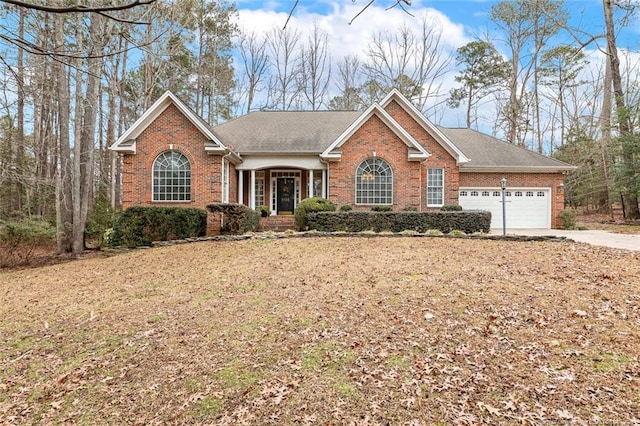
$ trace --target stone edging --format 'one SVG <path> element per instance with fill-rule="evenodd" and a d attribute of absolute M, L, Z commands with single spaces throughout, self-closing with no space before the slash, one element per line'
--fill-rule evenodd
<path fill-rule="evenodd" d="M 408 237 L 417 238 L 421 237 L 440 238 L 467 239 L 501 240 L 508 241 L 540 241 L 563 242 L 576 242 L 568 237 L 549 235 L 545 236 L 503 235 L 476 234 L 468 235 L 453 235 L 449 234 L 439 235 L 434 235 L 423 233 L 410 234 L 406 233 L 399 233 L 383 232 L 379 233 L 369 232 L 330 232 L 304 231 L 302 232 L 272 232 L 256 233 L 237 235 L 223 235 L 204 237 L 198 237 L 166 241 L 154 241 L 151 246 L 142 246 L 134 248 L 120 247 L 113 247 L 101 248 L 101 251 L 108 253 L 115 253 L 126 252 L 136 249 L 148 249 L 154 247 L 159 247 L 206 241 L 233 241 L 296 238 L 333 237 L 355 237 L 368 238 L 391 237 Z"/>

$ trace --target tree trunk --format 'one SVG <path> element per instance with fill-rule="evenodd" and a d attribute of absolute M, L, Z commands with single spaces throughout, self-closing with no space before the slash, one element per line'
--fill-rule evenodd
<path fill-rule="evenodd" d="M 72 179 L 70 137 L 70 110 L 69 87 L 65 65 L 60 61 L 54 61 L 54 67 L 56 78 L 56 85 L 59 140 L 59 158 L 60 164 L 56 179 L 57 246 L 58 252 L 67 252 L 72 249 L 71 230 L 73 218 L 72 195 Z M 56 46 L 63 49 L 64 43 L 64 15 L 54 15 L 54 27 Z"/>
<path fill-rule="evenodd" d="M 632 128 L 628 109 L 625 104 L 619 60 L 617 50 L 613 17 L 613 0 L 603 0 L 606 29 L 608 57 L 611 68 L 612 81 L 614 92 L 614 97 L 618 119 L 620 136 L 625 137 L 632 135 Z M 640 210 L 638 204 L 638 199 L 633 190 L 623 188 L 622 193 L 624 196 L 625 209 L 627 217 L 631 219 L 636 219 L 640 218 Z M 629 144 L 624 143 L 622 153 L 622 162 L 629 167 L 633 162 L 633 151 L 629 149 Z"/>

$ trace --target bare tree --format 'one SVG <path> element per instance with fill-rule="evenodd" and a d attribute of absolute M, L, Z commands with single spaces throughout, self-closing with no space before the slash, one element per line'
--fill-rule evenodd
<path fill-rule="evenodd" d="M 362 65 L 358 57 L 354 55 L 345 56 L 338 64 L 338 69 L 336 85 L 340 94 L 332 98 L 329 104 L 329 108 L 333 110 L 356 110 L 363 107 L 363 102 L 360 93 L 361 87 Z"/>
<path fill-rule="evenodd" d="M 245 90 L 246 96 L 245 102 L 246 106 L 246 112 L 250 113 L 257 93 L 261 90 L 264 79 L 269 66 L 269 58 L 266 51 L 266 39 L 258 36 L 254 31 L 250 33 L 241 33 L 238 44 L 238 49 L 242 59 L 242 74 L 246 82 Z"/>
<path fill-rule="evenodd" d="M 380 32 L 374 35 L 366 52 L 368 60 L 364 65 L 365 72 L 370 80 L 375 81 L 384 88 L 396 88 L 411 100 L 416 106 L 428 115 L 432 113 L 437 104 L 443 102 L 441 89 L 444 76 L 452 69 L 453 57 L 444 51 L 441 28 L 436 27 L 425 15 L 421 21 L 419 33 L 414 31 L 406 25 L 401 26 L 393 33 L 388 31 Z"/>
<path fill-rule="evenodd" d="M 302 47 L 300 53 L 300 62 L 299 85 L 301 91 L 313 111 L 320 109 L 325 104 L 331 75 L 331 58 L 328 52 L 328 37 L 327 33 L 321 31 L 319 23 L 316 21 L 313 25 L 311 33 L 308 38 L 307 45 Z"/>
<path fill-rule="evenodd" d="M 274 73 L 269 82 L 269 103 L 281 110 L 287 110 L 299 101 L 300 89 L 298 83 L 298 77 L 300 73 L 300 59 L 298 55 L 299 52 L 297 48 L 300 37 L 300 33 L 296 30 L 289 28 L 282 29 L 274 28 L 267 35 L 267 44 L 270 54 L 270 62 L 271 68 Z"/>

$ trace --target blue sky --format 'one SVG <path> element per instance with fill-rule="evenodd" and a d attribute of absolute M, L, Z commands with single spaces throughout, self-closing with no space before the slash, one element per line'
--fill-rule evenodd
<path fill-rule="evenodd" d="M 369 0 L 326 0 L 316 1 L 300 0 L 288 25 L 300 33 L 301 40 L 307 40 L 306 32 L 316 21 L 328 34 L 329 51 L 334 64 L 346 55 L 355 54 L 364 59 L 364 54 L 372 34 L 385 30 L 395 31 L 403 24 L 418 30 L 424 17 L 441 30 L 443 35 L 442 43 L 444 52 L 454 56 L 456 49 L 486 34 L 495 34 L 496 28 L 489 18 L 491 6 L 498 2 L 493 0 L 414 0 L 407 9 L 413 17 L 404 12 L 398 7 L 386 9 L 394 4 L 393 0 L 377 0 L 350 25 L 350 21 L 362 10 Z M 261 33 L 284 25 L 295 0 L 273 0 L 266 2 L 258 2 L 250 0 L 237 0 L 239 15 L 239 25 L 246 30 Z M 604 34 L 604 20 L 601 0 L 565 0 L 565 5 L 570 13 L 570 24 L 590 34 Z M 636 16 L 621 33 L 618 38 L 619 47 L 636 52 L 640 51 L 640 17 Z M 457 126 L 462 124 L 463 114 L 449 110 L 432 119 L 444 125 Z M 584 51 L 595 70 L 600 67 L 604 58 L 593 43 Z M 443 87 L 445 93 L 457 84 L 453 81 L 455 71 L 447 75 Z M 565 33 L 559 36 L 558 44 L 574 44 L 573 39 Z M 496 43 L 496 47 L 508 58 L 508 53 Z M 603 39 L 598 46 L 604 47 Z"/>

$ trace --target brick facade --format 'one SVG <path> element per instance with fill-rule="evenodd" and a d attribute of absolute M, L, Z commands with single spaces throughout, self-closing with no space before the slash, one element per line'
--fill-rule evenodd
<path fill-rule="evenodd" d="M 136 205 L 187 207 L 205 208 L 207 204 L 220 201 L 222 197 L 222 155 L 209 155 L 204 149 L 206 138 L 172 103 L 138 136 L 136 144 L 136 155 L 124 155 L 122 172 L 123 182 L 122 204 L 124 209 Z M 165 202 L 152 200 L 152 166 L 158 155 L 171 149 L 169 144 L 173 144 L 172 149 L 186 156 L 191 163 L 191 202 Z M 229 200 L 237 200 L 237 175 L 234 164 L 229 164 Z"/>
<path fill-rule="evenodd" d="M 425 161 L 408 161 L 408 146 L 374 114 L 342 146 L 341 161 L 329 164 L 329 198 L 338 205 L 350 204 L 356 210 L 370 210 L 370 205 L 355 205 L 355 175 L 358 166 L 364 161 L 375 156 L 384 160 L 391 166 L 394 175 L 393 204 L 394 210 L 400 210 L 406 207 L 412 207 L 422 211 L 428 210 L 426 197 L 427 185 L 427 169 L 432 168 L 442 168 L 444 172 L 444 204 L 456 204 L 458 199 L 459 173 L 455 158 L 450 154 L 418 123 L 399 105 L 393 100 L 385 109 L 412 137 L 422 145 L 431 156 Z"/>
<path fill-rule="evenodd" d="M 552 198 L 551 207 L 552 227 L 562 226 L 559 215 L 564 206 L 564 193 L 561 188 L 563 173 L 525 173 L 469 172 L 461 171 L 454 157 L 396 100 L 391 100 L 385 107 L 385 111 L 430 154 L 426 160 L 409 161 L 409 146 L 374 112 L 340 147 L 340 160 L 327 162 L 327 197 L 338 206 L 349 205 L 358 210 L 370 210 L 372 205 L 355 205 L 356 171 L 361 162 L 375 157 L 385 160 L 391 167 L 393 174 L 393 210 L 400 210 L 409 207 L 423 211 L 427 210 L 427 169 L 432 168 L 444 169 L 444 204 L 458 204 L 459 187 L 497 188 L 502 177 L 507 177 L 509 187 L 527 187 L 550 188 Z M 174 103 L 170 104 L 136 136 L 136 154 L 126 152 L 123 156 L 122 179 L 122 203 L 124 208 L 136 205 L 190 207 L 204 208 L 209 204 L 222 202 L 222 162 L 225 157 L 220 154 L 212 155 L 206 152 L 207 137 Z M 152 200 L 152 167 L 158 155 L 171 149 L 181 153 L 187 157 L 191 165 L 191 202 L 158 202 Z M 308 197 L 309 170 L 286 168 L 264 169 L 264 204 L 271 205 L 271 172 L 287 170 L 299 172 L 300 199 Z M 238 203 L 238 173 L 233 163 L 229 161 L 229 202 Z M 249 205 L 250 171 L 243 172 L 242 202 Z M 219 233 L 221 218 L 211 214 L 208 223 L 208 234 Z"/>

